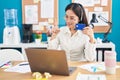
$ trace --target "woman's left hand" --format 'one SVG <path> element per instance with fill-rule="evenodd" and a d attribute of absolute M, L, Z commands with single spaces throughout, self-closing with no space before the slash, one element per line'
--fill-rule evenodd
<path fill-rule="evenodd" d="M 93 29 L 90 27 L 86 27 L 83 29 L 83 33 L 89 36 L 90 40 L 91 43 L 95 43 L 94 34 Z"/>

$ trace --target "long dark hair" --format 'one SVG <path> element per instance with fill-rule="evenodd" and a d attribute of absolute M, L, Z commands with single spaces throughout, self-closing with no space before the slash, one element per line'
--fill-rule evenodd
<path fill-rule="evenodd" d="M 87 24 L 85 25 L 88 26 L 88 22 L 87 19 L 84 8 L 81 4 L 77 3 L 71 3 L 68 5 L 67 6 L 65 9 L 65 13 L 67 10 L 72 10 L 76 15 L 77 16 L 79 17 L 80 22 L 79 23 Z"/>

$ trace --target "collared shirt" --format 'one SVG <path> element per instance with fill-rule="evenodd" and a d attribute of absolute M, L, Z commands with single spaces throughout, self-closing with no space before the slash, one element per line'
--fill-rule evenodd
<path fill-rule="evenodd" d="M 48 49 L 58 49 L 59 45 L 61 49 L 64 50 L 65 50 L 66 54 L 68 60 L 75 61 L 94 61 L 96 57 L 95 46 L 96 45 L 89 42 L 89 37 L 87 35 L 83 34 L 81 30 L 79 30 L 71 36 L 71 33 L 68 27 L 63 27 L 59 29 L 61 30 L 60 31 L 57 35 L 56 38 L 50 41 L 49 41 L 48 45 Z"/>

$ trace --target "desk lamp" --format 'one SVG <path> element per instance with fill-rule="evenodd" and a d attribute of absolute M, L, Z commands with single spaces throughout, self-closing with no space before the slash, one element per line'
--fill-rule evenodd
<path fill-rule="evenodd" d="M 110 26 L 110 27 L 106 33 L 104 33 L 104 37 L 102 41 L 104 43 L 109 43 L 110 41 L 108 39 L 108 35 L 112 27 L 112 22 L 108 21 L 103 17 L 100 15 L 97 17 L 99 18 Z"/>

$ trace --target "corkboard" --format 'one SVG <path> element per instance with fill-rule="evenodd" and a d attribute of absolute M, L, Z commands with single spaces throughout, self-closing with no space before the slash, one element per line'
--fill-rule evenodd
<path fill-rule="evenodd" d="M 48 21 L 48 18 L 41 18 L 41 5 L 40 7 L 41 3 L 41 0 L 38 1 L 40 2 L 36 3 L 33 1 L 35 0 L 22 0 L 22 23 L 25 24 L 26 24 L 25 19 L 25 6 L 28 5 L 37 5 L 38 7 L 38 22 L 45 22 Z M 58 0 L 54 0 L 54 17 L 52 19 L 53 21 L 54 22 L 49 24 L 54 25 L 58 23 Z M 38 23 L 38 24 L 39 24 L 40 23 Z"/>
<path fill-rule="evenodd" d="M 112 9 L 112 0 L 106 0 L 108 1 L 107 6 L 102 6 L 101 4 L 101 0 L 100 0 L 100 4 L 94 4 L 94 6 L 85 7 L 84 5 L 84 8 L 88 10 L 88 14 L 90 12 L 94 12 L 94 8 L 97 7 L 101 7 L 103 10 L 103 12 L 107 11 L 108 13 L 108 21 L 112 22 L 111 21 L 111 17 Z M 109 25 L 104 25 L 106 26 L 95 26 L 94 28 L 94 32 L 97 33 L 103 33 L 107 32 L 110 27 Z M 72 0 L 73 3 L 75 0 Z M 88 16 L 88 15 L 87 14 L 87 16 Z"/>

